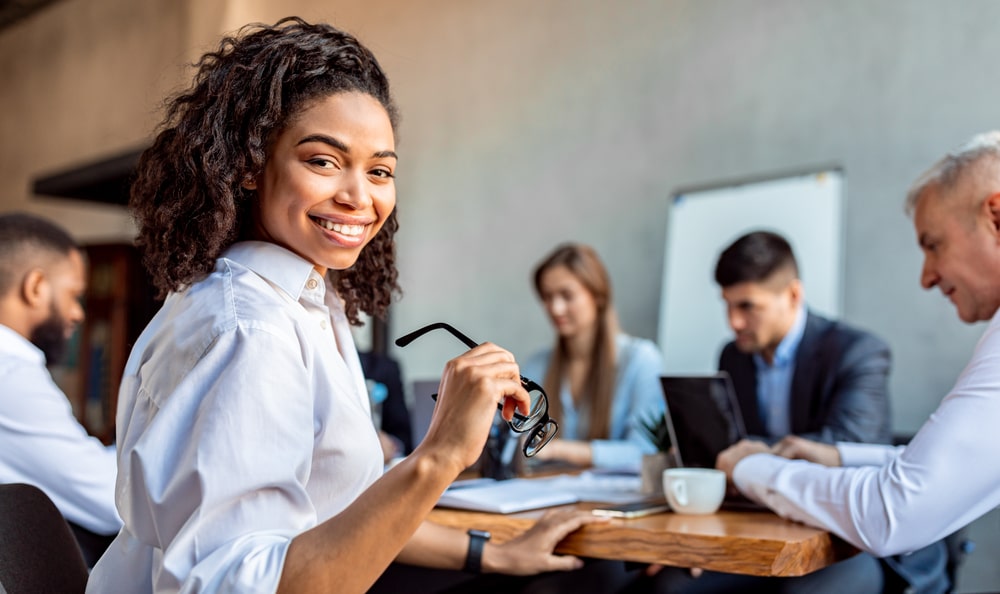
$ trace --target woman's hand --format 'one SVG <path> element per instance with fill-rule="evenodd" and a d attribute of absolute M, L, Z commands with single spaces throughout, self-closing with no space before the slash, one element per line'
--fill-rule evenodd
<path fill-rule="evenodd" d="M 590 442 L 572 440 L 558 439 L 553 439 L 541 450 L 536 453 L 534 458 L 538 460 L 558 460 L 582 467 L 591 466 L 593 462 L 593 450 Z"/>
<path fill-rule="evenodd" d="M 608 521 L 583 510 L 550 510 L 530 529 L 517 537 L 502 544 L 487 543 L 483 555 L 483 568 L 485 572 L 502 573 L 512 575 L 530 575 L 550 571 L 568 571 L 582 567 L 583 563 L 578 557 L 567 555 L 557 555 L 553 553 L 554 547 L 569 534 L 586 524 Z"/>
<path fill-rule="evenodd" d="M 499 404 L 503 403 L 503 415 L 506 420 L 511 419 L 516 406 L 525 416 L 530 412 L 529 396 L 520 383 L 519 369 L 511 353 L 491 343 L 484 343 L 447 362 L 445 367 L 434 412 L 427 434 L 418 449 L 435 452 L 457 465 L 456 473 L 473 464 L 480 455 Z"/>

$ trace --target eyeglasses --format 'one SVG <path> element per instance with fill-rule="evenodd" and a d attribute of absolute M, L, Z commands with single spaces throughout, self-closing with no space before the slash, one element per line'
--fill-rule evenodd
<path fill-rule="evenodd" d="M 558 424 L 548 416 L 548 400 L 543 388 L 530 379 L 520 376 L 521 384 L 528 393 L 530 398 L 529 415 L 524 415 L 515 410 L 512 419 L 506 422 L 514 432 L 527 434 L 522 451 L 526 457 L 532 457 L 553 438 L 558 429 Z M 477 343 L 447 323 L 438 322 L 425 326 L 397 339 L 394 343 L 400 347 L 405 347 L 416 339 L 431 331 L 438 329 L 445 329 L 471 349 L 477 347 Z M 498 409 L 502 410 L 502 404 L 498 404 Z M 431 396 L 436 400 L 437 393 Z"/>

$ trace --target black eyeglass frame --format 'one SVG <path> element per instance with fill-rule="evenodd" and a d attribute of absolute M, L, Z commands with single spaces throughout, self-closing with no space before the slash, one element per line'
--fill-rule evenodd
<path fill-rule="evenodd" d="M 548 415 L 548 397 L 543 388 L 532 380 L 521 375 L 520 381 L 525 390 L 529 392 L 537 391 L 540 395 L 544 408 L 537 416 L 536 421 L 530 422 L 533 416 L 524 416 L 515 409 L 512 421 L 507 421 L 508 426 L 516 433 L 528 433 L 522 451 L 525 457 L 532 457 L 546 445 L 558 431 L 558 423 Z M 438 322 L 427 325 L 396 339 L 395 344 L 400 347 L 405 347 L 418 338 L 431 331 L 438 329 L 446 330 L 471 349 L 480 345 L 448 323 Z M 541 440 L 540 444 L 536 446 L 531 445 L 535 440 Z M 502 403 L 498 403 L 498 411 L 503 409 Z M 437 393 L 430 395 L 436 401 Z M 515 424 L 515 420 L 522 421 L 523 424 Z"/>

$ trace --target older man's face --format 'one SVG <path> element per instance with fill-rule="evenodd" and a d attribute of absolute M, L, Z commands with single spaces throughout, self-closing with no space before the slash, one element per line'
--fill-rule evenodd
<path fill-rule="evenodd" d="M 913 219 L 918 242 L 924 255 L 924 262 L 921 274 L 921 285 L 926 289 L 937 287 L 955 306 L 960 319 L 968 323 L 991 319 L 1000 306 L 1000 234 L 988 203 L 970 212 L 971 204 L 979 201 L 968 193 L 977 191 L 976 184 L 960 181 L 947 195 L 934 188 L 927 189 L 917 203 Z M 1000 205 L 1000 194 L 996 199 Z"/>

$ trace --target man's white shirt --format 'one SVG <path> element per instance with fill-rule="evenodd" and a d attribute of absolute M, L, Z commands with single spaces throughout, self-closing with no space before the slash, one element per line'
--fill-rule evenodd
<path fill-rule="evenodd" d="M 46 368 L 44 354 L 35 345 L 7 326 L 0 325 L 0 483 L 27 483 L 37 486 L 47 494 L 66 519 L 93 532 L 104 534 L 115 534 L 122 525 L 114 504 L 114 490 L 116 475 L 116 459 L 114 450 L 88 434 L 74 416 L 71 405 Z"/>
<path fill-rule="evenodd" d="M 1000 312 L 993 317 L 956 384 L 906 447 L 895 447 L 871 444 L 837 443 L 843 466 L 830 468 L 801 461 L 792 461 L 764 453 L 746 457 L 733 471 L 734 482 L 744 494 L 771 507 L 782 516 L 830 530 L 852 544 L 881 557 L 916 550 L 950 534 L 1000 505 L 1000 467 L 993 458 L 1000 448 Z"/>

